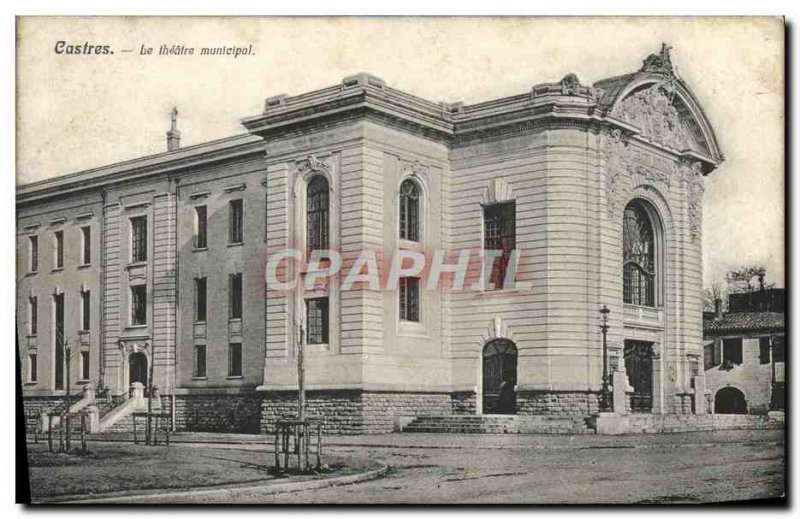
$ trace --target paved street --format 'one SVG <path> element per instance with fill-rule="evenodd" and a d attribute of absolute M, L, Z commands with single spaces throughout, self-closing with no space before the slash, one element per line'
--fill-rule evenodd
<path fill-rule="evenodd" d="M 621 503 L 691 503 L 776 497 L 782 494 L 784 486 L 784 433 L 774 430 L 607 437 L 594 436 L 414 435 L 410 434 L 366 437 L 336 438 L 333 450 L 383 460 L 393 468 L 387 477 L 355 485 L 268 496 L 245 492 L 236 495 L 236 503 Z"/>

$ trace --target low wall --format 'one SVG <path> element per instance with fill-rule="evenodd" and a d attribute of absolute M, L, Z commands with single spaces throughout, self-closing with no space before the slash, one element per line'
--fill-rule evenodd
<path fill-rule="evenodd" d="M 554 391 L 550 390 L 526 391 L 517 392 L 517 414 L 524 415 L 546 415 L 563 416 L 586 415 L 598 412 L 599 408 L 599 393 L 586 391 Z"/>
<path fill-rule="evenodd" d="M 185 430 L 205 432 L 221 432 L 254 433 L 259 432 L 260 412 L 260 395 L 239 395 L 222 394 L 218 395 L 175 395 L 175 428 L 179 431 Z M 163 412 L 170 412 L 170 395 L 162 396 Z"/>

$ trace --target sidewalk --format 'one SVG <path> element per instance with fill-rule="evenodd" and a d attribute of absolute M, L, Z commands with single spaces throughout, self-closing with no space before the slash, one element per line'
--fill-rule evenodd
<path fill-rule="evenodd" d="M 608 436 L 604 435 L 574 435 L 484 434 L 452 434 L 396 433 L 377 435 L 329 435 L 323 437 L 324 447 L 359 447 L 415 449 L 581 449 L 606 448 L 649 448 L 653 447 L 729 443 L 749 443 L 755 432 L 760 438 L 777 443 L 784 443 L 784 430 L 729 430 L 723 431 L 661 434 Z M 179 432 L 171 435 L 170 442 L 182 444 L 212 444 L 263 447 L 268 451 L 272 450 L 273 436 L 266 435 L 225 433 Z M 128 433 L 107 433 L 100 435 L 91 435 L 88 441 L 133 442 L 133 435 Z"/>

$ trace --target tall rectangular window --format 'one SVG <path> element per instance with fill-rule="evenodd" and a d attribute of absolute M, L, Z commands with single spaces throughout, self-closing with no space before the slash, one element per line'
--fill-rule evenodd
<path fill-rule="evenodd" d="M 239 199 L 230 201 L 229 206 L 230 206 L 229 213 L 229 243 L 235 244 L 236 243 L 243 243 L 243 200 Z"/>
<path fill-rule="evenodd" d="M 770 342 L 770 337 L 759 337 L 759 360 L 760 364 L 769 364 L 771 355 L 770 352 L 771 347 Z"/>
<path fill-rule="evenodd" d="M 144 285 L 135 285 L 130 287 L 131 295 L 131 325 L 145 325 L 147 322 L 147 286 L 143 284 Z"/>
<path fill-rule="evenodd" d="M 329 337 L 329 320 L 328 297 L 322 298 L 314 298 L 306 300 L 307 336 L 307 344 L 324 344 L 328 343 Z"/>
<path fill-rule="evenodd" d="M 731 338 L 729 339 L 723 339 L 722 343 L 723 353 L 722 351 L 723 359 L 722 357 L 723 363 L 738 365 L 742 364 L 742 338 Z"/>
<path fill-rule="evenodd" d="M 91 227 L 87 226 L 81 227 L 82 237 L 82 264 L 87 265 L 91 263 Z"/>
<path fill-rule="evenodd" d="M 29 298 L 29 335 L 37 335 L 38 331 L 38 299 L 35 295 Z"/>
<path fill-rule="evenodd" d="M 81 321 L 81 330 L 86 331 L 90 330 L 91 316 L 91 295 L 90 291 L 86 290 L 87 291 L 81 291 L 82 308 Z"/>
<path fill-rule="evenodd" d="M 131 227 L 131 260 L 134 262 L 142 262 L 147 261 L 147 216 L 138 216 L 130 219 Z"/>
<path fill-rule="evenodd" d="M 778 362 L 785 362 L 785 353 L 784 336 L 773 336 L 772 349 L 773 361 L 777 363 Z"/>
<path fill-rule="evenodd" d="M 58 269 L 63 268 L 64 264 L 63 247 L 63 231 L 56 231 L 54 234 L 54 248 L 55 268 Z"/>
<path fill-rule="evenodd" d="M 204 378 L 207 376 L 206 363 L 206 345 L 198 345 L 200 344 L 194 346 L 194 365 L 193 376 L 197 378 Z"/>
<path fill-rule="evenodd" d="M 242 376 L 242 356 L 241 343 L 229 343 L 229 367 L 228 376 L 233 377 L 238 377 Z"/>
<path fill-rule="evenodd" d="M 38 361 L 36 353 L 30 353 L 28 356 L 28 382 L 36 382 L 38 379 Z"/>
<path fill-rule="evenodd" d="M 207 281 L 205 277 L 195 279 L 195 322 L 206 322 L 207 298 Z"/>
<path fill-rule="evenodd" d="M 38 236 L 29 236 L 29 272 L 38 272 L 38 255 Z"/>
<path fill-rule="evenodd" d="M 55 294 L 54 299 L 55 333 L 55 389 L 60 390 L 64 389 L 65 352 L 64 317 L 64 294 Z"/>
<path fill-rule="evenodd" d="M 229 307 L 229 319 L 240 319 L 242 316 L 242 276 L 241 272 L 236 274 L 231 274 L 229 278 L 229 292 L 230 296 Z"/>
<path fill-rule="evenodd" d="M 704 369 L 707 370 L 715 366 L 716 365 L 715 360 L 715 345 L 712 341 L 712 343 L 704 345 Z"/>
<path fill-rule="evenodd" d="M 494 260 L 489 276 L 489 281 L 495 289 L 502 289 L 512 252 L 516 246 L 515 201 L 484 206 L 484 249 L 500 251 L 500 256 Z"/>
<path fill-rule="evenodd" d="M 399 316 L 401 320 L 406 321 L 419 322 L 419 278 L 411 277 L 404 277 L 399 279 Z"/>
<path fill-rule="evenodd" d="M 203 205 L 195 207 L 195 248 L 200 249 L 207 248 L 207 207 Z"/>
<path fill-rule="evenodd" d="M 90 351 L 80 351 L 81 361 L 81 380 L 90 380 Z"/>

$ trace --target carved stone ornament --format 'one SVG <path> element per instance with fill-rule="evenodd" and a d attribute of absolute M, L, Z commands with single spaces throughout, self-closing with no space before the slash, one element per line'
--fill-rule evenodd
<path fill-rule="evenodd" d="M 673 68 L 669 51 L 672 48 L 665 43 L 663 43 L 659 54 L 650 54 L 643 62 L 642 71 L 650 73 L 661 73 L 669 75 L 673 75 Z"/>
<path fill-rule="evenodd" d="M 675 88 L 670 82 L 662 81 L 634 93 L 623 99 L 614 111 L 614 115 L 620 119 L 640 129 L 643 135 L 654 142 L 674 149 L 678 151 L 690 150 L 699 151 L 697 144 L 674 104 Z"/>
<path fill-rule="evenodd" d="M 509 328 L 507 323 L 501 316 L 496 315 L 481 335 L 480 340 L 480 347 L 493 340 L 498 339 L 506 339 L 514 341 L 513 333 Z"/>
<path fill-rule="evenodd" d="M 632 191 L 639 185 L 647 185 L 658 188 L 665 192 L 669 190 L 672 185 L 673 179 L 680 174 L 676 163 L 667 159 L 660 159 L 653 155 L 633 147 L 627 142 L 620 130 L 614 129 L 605 140 L 603 149 L 606 161 L 606 187 L 607 209 L 609 216 L 614 217 L 620 213 L 623 206 L 629 199 Z"/>
<path fill-rule="evenodd" d="M 149 343 L 146 341 L 139 341 L 135 340 L 133 341 L 124 341 L 120 344 L 123 354 L 124 358 L 127 358 L 130 354 L 135 353 L 142 353 L 149 354 Z"/>
<path fill-rule="evenodd" d="M 297 162 L 297 168 L 300 173 L 305 173 L 309 171 L 329 173 L 331 167 L 324 162 L 319 160 L 315 155 L 311 154 L 304 159 Z"/>
<path fill-rule="evenodd" d="M 700 235 L 702 205 L 704 190 L 704 180 L 700 161 L 689 164 L 685 164 L 681 167 L 682 171 L 682 175 L 686 185 L 689 228 L 691 241 L 696 242 Z"/>
<path fill-rule="evenodd" d="M 428 168 L 424 166 L 417 160 L 413 162 L 409 162 L 404 165 L 401 171 L 401 176 L 403 177 L 407 176 L 418 177 L 422 176 L 426 174 Z"/>

